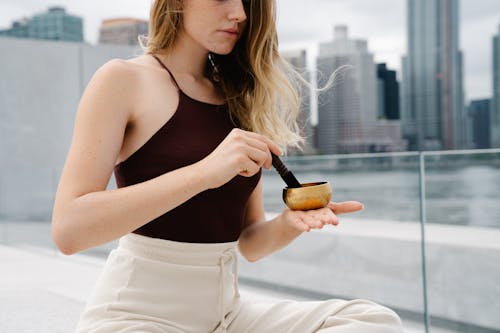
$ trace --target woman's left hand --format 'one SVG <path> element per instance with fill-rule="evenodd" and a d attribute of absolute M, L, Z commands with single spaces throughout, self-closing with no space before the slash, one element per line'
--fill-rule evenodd
<path fill-rule="evenodd" d="M 281 215 L 282 220 L 285 224 L 299 232 L 307 232 L 313 229 L 320 229 L 327 225 L 338 225 L 339 219 L 337 215 L 359 211 L 365 207 L 360 202 L 354 201 L 347 201 L 345 202 L 330 202 L 326 207 L 314 210 L 302 211 L 296 211 L 286 208 Z"/>

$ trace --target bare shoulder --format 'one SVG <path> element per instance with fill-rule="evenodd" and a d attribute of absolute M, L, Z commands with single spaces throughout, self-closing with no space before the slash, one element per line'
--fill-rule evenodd
<path fill-rule="evenodd" d="M 111 108 L 101 108 L 101 110 L 119 110 L 126 113 L 130 119 L 133 115 L 133 112 L 137 105 L 140 97 L 140 92 L 144 93 L 144 84 L 149 80 L 148 70 L 147 66 L 143 65 L 143 56 L 130 59 L 111 59 L 98 68 L 87 85 L 82 101 L 99 99 L 103 104 L 108 104 Z"/>
<path fill-rule="evenodd" d="M 89 84 L 90 85 L 98 84 L 101 85 L 109 85 L 110 88 L 117 89 L 133 89 L 136 83 L 137 79 L 137 70 L 134 65 L 126 60 L 122 59 L 113 59 L 108 61 L 99 68 L 97 70 L 94 74 Z"/>
<path fill-rule="evenodd" d="M 104 64 L 95 72 L 94 76 L 89 84 L 104 86 L 109 89 L 108 94 L 111 98 L 115 96 L 121 100 L 119 102 L 128 104 L 129 106 L 138 105 L 142 105 L 145 94 L 155 90 L 160 86 L 165 89 L 175 91 L 175 87 L 170 80 L 167 80 L 163 69 L 159 67 L 154 58 L 148 55 L 141 55 L 136 57 L 128 59 L 114 59 L 110 60 Z"/>

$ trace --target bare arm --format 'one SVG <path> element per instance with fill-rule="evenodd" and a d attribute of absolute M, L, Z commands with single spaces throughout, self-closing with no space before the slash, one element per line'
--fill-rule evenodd
<path fill-rule="evenodd" d="M 143 183 L 106 192 L 106 186 L 112 173 L 123 140 L 124 134 L 130 115 L 130 97 L 134 92 L 134 74 L 126 69 L 121 61 L 111 61 L 98 70 L 89 84 L 81 100 L 76 117 L 72 142 L 62 173 L 55 200 L 52 219 L 52 235 L 55 242 L 63 253 L 70 254 L 113 240 L 134 230 L 187 200 L 207 188 L 197 163 L 193 165 L 173 171 Z"/>
<path fill-rule="evenodd" d="M 65 163 L 56 195 L 52 218 L 52 237 L 62 253 L 71 254 L 116 239 L 134 230 L 183 203 L 204 190 L 221 186 L 237 175 L 252 177 L 262 166 L 271 167 L 271 150 L 276 154 L 281 154 L 279 148 L 267 138 L 257 134 L 237 129 L 233 130 L 213 152 L 197 163 L 175 170 L 141 183 L 113 190 L 107 191 L 106 186 L 112 173 L 123 141 L 125 130 L 131 115 L 130 97 L 135 93 L 134 75 L 122 61 L 111 61 L 96 72 L 83 95 L 77 112 L 72 143 Z"/>
<path fill-rule="evenodd" d="M 304 232 L 308 232 L 312 229 L 321 229 L 325 224 L 336 225 L 340 222 L 335 214 L 354 212 L 364 208 L 360 202 L 352 201 L 337 203 L 332 202 L 326 207 L 321 209 L 306 211 L 293 211 L 287 208 L 280 214 L 269 221 L 265 221 L 265 214 L 263 206 L 262 189 L 261 180 L 249 199 L 246 217 L 246 226 L 239 239 L 238 244 L 241 254 L 249 261 L 254 262 L 285 247 Z"/>

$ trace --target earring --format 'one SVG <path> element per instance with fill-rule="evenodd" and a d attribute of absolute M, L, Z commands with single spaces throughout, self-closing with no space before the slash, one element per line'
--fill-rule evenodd
<path fill-rule="evenodd" d="M 212 67 L 212 78 L 214 82 L 220 82 L 220 74 L 218 66 L 215 64 L 212 53 L 209 53 L 208 56 L 209 61 Z"/>

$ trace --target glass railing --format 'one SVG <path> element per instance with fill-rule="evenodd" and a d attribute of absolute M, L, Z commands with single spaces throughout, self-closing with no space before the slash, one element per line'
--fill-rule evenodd
<path fill-rule="evenodd" d="M 340 226 L 303 236 L 287 248 L 262 262 L 242 269 L 251 283 L 262 284 L 316 297 L 367 298 L 389 306 L 399 313 L 407 328 L 425 332 L 494 332 L 500 330 L 500 304 L 497 300 L 500 295 L 500 288 L 497 283 L 500 273 L 500 150 L 474 150 L 469 151 L 375 154 L 333 156 L 291 157 L 284 160 L 301 182 L 329 181 L 334 189 L 334 201 L 357 200 L 364 203 L 365 211 L 341 217 Z M 279 212 L 284 206 L 281 200 L 281 193 L 284 183 L 273 170 L 263 174 L 265 206 L 267 212 Z"/>
<path fill-rule="evenodd" d="M 286 248 L 256 263 L 241 262 L 240 269 L 242 282 L 280 290 L 309 298 L 366 298 L 392 308 L 402 317 L 405 327 L 412 331 L 431 332 L 494 332 L 500 329 L 500 229 L 500 150 L 478 150 L 470 151 L 374 154 L 299 157 L 284 158 L 285 162 L 301 182 L 329 181 L 333 187 L 333 201 L 358 200 L 365 205 L 364 211 L 340 217 L 340 225 L 302 235 Z M 50 207 L 41 208 L 36 206 L 37 198 L 47 203 L 54 198 L 55 184 L 48 185 L 45 192 L 24 194 L 2 192 L 8 180 L 0 178 L 0 244 L 21 247 L 40 247 L 58 253 L 50 238 Z M 264 170 L 263 175 L 264 205 L 270 218 L 284 209 L 281 195 L 284 183 L 274 170 Z M 104 257 L 115 244 L 107 244 L 85 253 Z M 34 218 L 15 218 L 21 207 L 25 207 L 23 213 Z"/>

